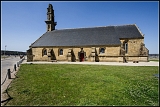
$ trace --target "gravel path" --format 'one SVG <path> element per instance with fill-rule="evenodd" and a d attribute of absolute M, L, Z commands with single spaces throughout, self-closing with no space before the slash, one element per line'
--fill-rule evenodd
<path fill-rule="evenodd" d="M 35 64 L 85 64 L 100 65 L 109 65 L 124 66 L 159 66 L 159 62 L 149 61 L 151 62 L 143 62 L 135 63 L 131 62 L 125 63 L 119 62 L 121 63 L 117 62 L 24 62 L 24 64 L 32 64 L 30 63 Z"/>

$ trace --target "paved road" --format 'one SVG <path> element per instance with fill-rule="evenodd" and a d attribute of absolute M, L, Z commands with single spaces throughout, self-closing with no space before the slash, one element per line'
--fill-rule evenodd
<path fill-rule="evenodd" d="M 18 57 L 13 56 L 3 59 L 1 59 L 1 85 L 4 80 L 6 76 L 8 68 L 9 69 L 12 71 L 13 71 L 14 67 L 14 65 L 15 63 L 17 67 L 17 62 L 20 61 L 20 57 L 16 56 Z"/>
<path fill-rule="evenodd" d="M 18 70 L 17 66 L 17 62 L 19 62 L 21 60 L 19 56 L 15 57 L 16 56 L 12 56 L 4 59 L 1 59 L 1 85 L 2 83 L 1 88 L 1 102 L 7 100 L 9 97 L 6 93 L 2 93 L 7 89 L 8 86 L 15 77 L 15 75 L 14 75 Z M 12 72 L 14 70 L 14 66 L 16 63 L 16 71 L 13 72 L 13 73 L 11 73 L 11 79 L 8 79 L 8 76 L 7 78 L 6 77 L 8 69 L 12 70 L 10 71 Z M 1 104 L 2 107 L 3 105 L 3 104 L 6 102 L 2 103 Z M 7 79 L 5 80 L 5 78 Z M 5 81 L 4 83 L 4 79 Z"/>

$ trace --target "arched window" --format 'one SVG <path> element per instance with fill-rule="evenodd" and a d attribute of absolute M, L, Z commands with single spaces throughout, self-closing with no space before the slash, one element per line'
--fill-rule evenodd
<path fill-rule="evenodd" d="M 47 55 L 47 49 L 43 49 L 42 52 L 42 56 Z"/>
<path fill-rule="evenodd" d="M 126 42 L 125 41 L 124 46 L 125 53 L 128 53 L 128 43 Z"/>
<path fill-rule="evenodd" d="M 59 51 L 59 55 L 63 55 L 63 49 L 60 49 Z"/>
<path fill-rule="evenodd" d="M 100 54 L 105 53 L 105 48 L 100 48 Z"/>

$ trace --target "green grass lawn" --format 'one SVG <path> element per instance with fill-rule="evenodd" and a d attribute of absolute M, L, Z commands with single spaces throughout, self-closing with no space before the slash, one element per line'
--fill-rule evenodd
<path fill-rule="evenodd" d="M 149 58 L 149 61 L 159 62 L 159 58 Z"/>
<path fill-rule="evenodd" d="M 159 59 L 150 59 L 152 60 L 148 60 L 151 61 L 159 62 Z"/>
<path fill-rule="evenodd" d="M 159 79 L 153 76 L 154 74 L 158 74 L 158 67 L 151 67 L 147 66 L 143 67 L 130 66 L 117 66 L 95 65 L 91 65 L 57 64 L 22 64 L 18 72 L 17 76 L 19 77 L 14 80 L 9 89 L 9 93 L 13 99 L 8 102 L 7 105 L 112 105 L 159 105 L 158 96 L 159 96 L 158 87 Z"/>

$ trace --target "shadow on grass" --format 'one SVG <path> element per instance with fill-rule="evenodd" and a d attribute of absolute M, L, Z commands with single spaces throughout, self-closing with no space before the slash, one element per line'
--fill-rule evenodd
<path fill-rule="evenodd" d="M 3 105 L 5 105 L 12 99 L 14 99 L 10 97 L 7 99 L 0 102 L 2 103 L 7 102 Z"/>

